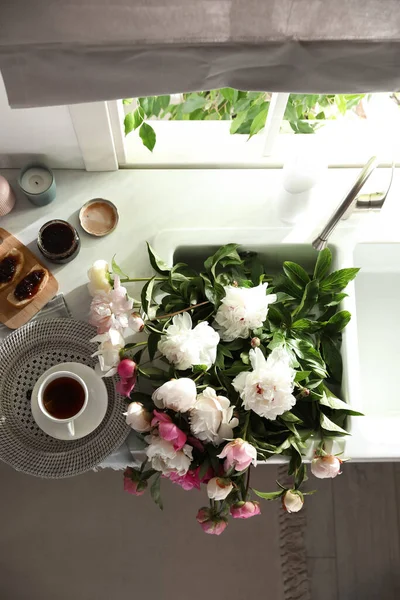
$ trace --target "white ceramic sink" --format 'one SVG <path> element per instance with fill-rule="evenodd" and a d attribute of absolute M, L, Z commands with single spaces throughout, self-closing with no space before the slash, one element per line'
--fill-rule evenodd
<path fill-rule="evenodd" d="M 364 413 L 365 417 L 353 419 L 352 439 L 348 443 L 349 454 L 366 460 L 377 457 L 381 459 L 400 459 L 400 402 L 399 381 L 400 359 L 400 316 L 399 312 L 400 284 L 400 243 L 363 243 L 356 246 L 354 252 L 354 265 L 362 268 L 354 283 L 354 298 L 349 298 L 349 309 L 354 313 L 357 333 L 349 350 L 354 356 L 358 356 L 358 373 L 352 368 L 352 378 L 356 378 L 352 385 L 352 403 L 356 409 Z"/>
<path fill-rule="evenodd" d="M 239 244 L 243 250 L 257 252 L 269 273 L 273 274 L 281 271 L 282 263 L 287 260 L 299 263 L 309 272 L 313 271 L 318 254 L 310 243 L 294 243 L 287 228 L 280 228 L 262 229 L 250 229 L 168 230 L 160 232 L 153 242 L 155 251 L 170 265 L 179 262 L 183 262 L 196 269 L 202 269 L 204 260 L 211 255 L 222 245 L 233 242 Z M 348 371 L 345 358 L 349 353 L 347 349 L 347 331 L 342 344 L 343 365 L 342 398 L 350 404 L 348 393 L 349 388 Z M 335 246 L 330 245 L 333 257 L 332 266 L 334 270 L 343 268 L 341 254 Z M 347 437 L 334 442 L 332 450 L 336 453 L 344 452 Z M 279 456 L 268 459 L 268 462 L 284 462 L 285 458 Z M 312 456 L 314 448 L 311 442 L 306 453 L 309 460 Z M 352 422 L 350 417 L 348 425 Z"/>

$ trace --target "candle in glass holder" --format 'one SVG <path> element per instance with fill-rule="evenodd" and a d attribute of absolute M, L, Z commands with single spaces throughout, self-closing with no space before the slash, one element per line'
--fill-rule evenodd
<path fill-rule="evenodd" d="M 21 170 L 18 182 L 19 186 L 21 189 L 31 202 L 38 206 L 43 206 L 48 204 L 54 200 L 56 195 L 56 188 L 54 176 L 51 170 L 41 164 L 31 164 L 26 166 Z"/>

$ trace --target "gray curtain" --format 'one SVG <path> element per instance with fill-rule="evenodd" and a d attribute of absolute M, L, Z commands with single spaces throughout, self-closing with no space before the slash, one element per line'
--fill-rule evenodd
<path fill-rule="evenodd" d="M 400 0 L 0 0 L 0 66 L 11 107 L 26 107 L 77 103 L 128 97 L 210 89 L 229 86 L 245 90 L 283 91 L 305 93 L 346 93 L 400 90 Z"/>

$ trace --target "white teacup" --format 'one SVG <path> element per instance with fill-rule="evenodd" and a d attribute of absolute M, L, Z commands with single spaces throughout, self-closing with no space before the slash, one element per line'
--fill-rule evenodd
<path fill-rule="evenodd" d="M 79 376 L 69 371 L 60 371 L 49 374 L 45 377 L 38 390 L 38 405 L 42 413 L 51 421 L 60 424 L 65 424 L 71 437 L 75 437 L 75 432 L 74 421 L 84 413 L 88 403 L 88 389 L 83 379 Z"/>

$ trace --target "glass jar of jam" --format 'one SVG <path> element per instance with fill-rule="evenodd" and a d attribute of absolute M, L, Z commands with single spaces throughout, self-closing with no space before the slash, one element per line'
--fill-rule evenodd
<path fill-rule="evenodd" d="M 45 258 L 55 263 L 64 264 L 69 262 L 75 258 L 78 254 L 80 249 L 80 238 L 78 233 L 74 227 L 66 221 L 60 220 L 53 220 L 44 224 L 40 229 L 37 240 L 38 248 Z"/>

